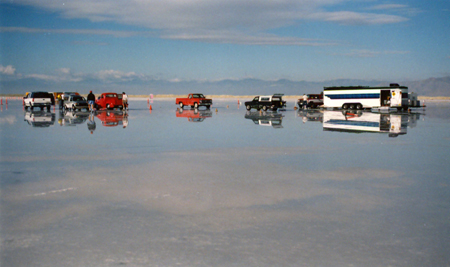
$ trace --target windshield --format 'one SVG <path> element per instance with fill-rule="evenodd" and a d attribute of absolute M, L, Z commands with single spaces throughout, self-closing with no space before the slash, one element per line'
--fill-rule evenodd
<path fill-rule="evenodd" d="M 105 97 L 109 97 L 114 98 L 118 96 L 115 94 L 106 94 Z"/>
<path fill-rule="evenodd" d="M 73 96 L 72 100 L 75 101 L 82 101 L 85 99 L 83 97 L 79 96 Z"/>
<path fill-rule="evenodd" d="M 204 98 L 204 95 L 202 94 L 193 94 L 193 97 L 196 98 Z"/>
<path fill-rule="evenodd" d="M 31 97 L 36 98 L 50 98 L 50 94 L 45 92 L 35 92 L 33 93 L 32 93 Z"/>

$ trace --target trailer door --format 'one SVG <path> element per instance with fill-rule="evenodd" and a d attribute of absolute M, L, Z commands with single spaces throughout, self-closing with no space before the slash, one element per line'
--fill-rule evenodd
<path fill-rule="evenodd" d="M 391 107 L 401 107 L 402 105 L 402 95 L 401 90 L 397 89 L 393 89 L 395 90 L 391 90 Z"/>
<path fill-rule="evenodd" d="M 391 91 L 389 90 L 379 90 L 381 91 L 380 94 L 380 106 L 388 106 L 390 105 L 388 101 L 388 98 L 392 97 L 391 96 Z"/>

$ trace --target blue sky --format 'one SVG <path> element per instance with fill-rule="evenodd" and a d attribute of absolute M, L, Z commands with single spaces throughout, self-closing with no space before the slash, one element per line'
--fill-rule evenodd
<path fill-rule="evenodd" d="M 2 81 L 32 79 L 56 83 L 94 80 L 98 82 L 162 80 L 177 81 L 209 81 L 250 78 L 268 80 L 287 79 L 295 81 L 322 81 L 336 79 L 354 79 L 408 81 L 450 75 L 450 0 L 417 1 L 333 0 L 279 0 L 275 1 L 257 0 L 166 0 L 162 1 L 126 0 L 88 0 L 68 1 L 46 0 L 0 0 L 1 15 L 0 38 L 0 77 Z"/>

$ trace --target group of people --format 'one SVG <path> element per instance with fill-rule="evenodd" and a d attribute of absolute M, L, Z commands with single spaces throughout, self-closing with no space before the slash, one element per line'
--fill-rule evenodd
<path fill-rule="evenodd" d="M 92 113 L 95 109 L 94 110 L 95 99 L 95 95 L 94 95 L 91 90 L 90 92 L 87 96 L 87 100 L 89 107 L 89 109 Z M 123 109 L 126 110 L 128 110 L 128 97 L 126 93 L 124 91 L 122 94 Z"/>

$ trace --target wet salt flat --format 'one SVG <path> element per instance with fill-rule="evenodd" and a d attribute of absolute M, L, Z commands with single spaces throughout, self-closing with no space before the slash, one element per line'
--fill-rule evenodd
<path fill-rule="evenodd" d="M 1 248 L 0 266 L 336 266 L 450 266 L 450 164 L 450 102 L 428 101 L 426 110 L 400 115 L 377 114 L 366 112 L 347 114 L 337 111 L 293 111 L 294 100 L 289 100 L 286 111 L 271 113 L 248 112 L 234 100 L 215 100 L 211 111 L 177 110 L 173 100 L 154 100 L 151 111 L 146 100 L 131 100 L 129 112 L 99 112 L 90 118 L 88 113 L 60 113 L 57 108 L 51 112 L 25 112 L 19 100 L 11 102 L 0 111 L 1 159 Z M 95 130 L 89 123 L 90 119 L 95 122 Z"/>

